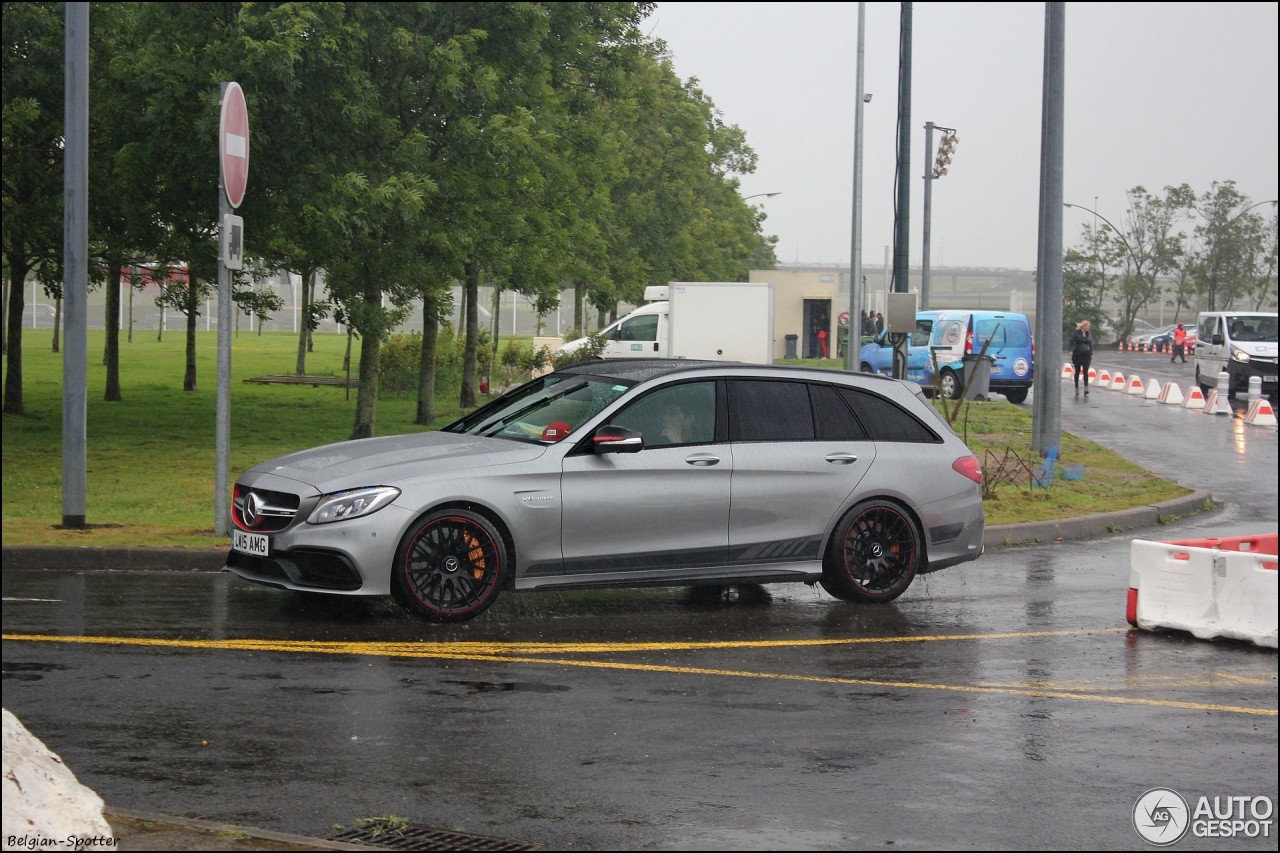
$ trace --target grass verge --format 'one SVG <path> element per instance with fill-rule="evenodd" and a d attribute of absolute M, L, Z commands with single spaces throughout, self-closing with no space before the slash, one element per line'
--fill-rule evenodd
<path fill-rule="evenodd" d="M 50 330 L 23 330 L 24 415 L 3 414 L 3 544 L 9 546 L 50 545 L 107 547 L 222 546 L 222 538 L 214 536 L 216 334 L 197 334 L 197 392 L 182 392 L 185 337 L 172 331 L 158 342 L 153 332 L 135 333 L 133 343 L 121 342 L 120 373 L 123 401 L 104 402 L 103 332 L 90 330 L 87 411 L 86 531 L 62 531 L 62 357 L 52 352 Z M 348 438 L 354 421 L 355 392 L 338 387 L 251 384 L 243 381 L 253 376 L 294 373 L 297 338 L 287 333 L 241 333 L 232 342 L 230 477 L 267 458 Z M 1050 489 L 1031 488 L 1030 477 L 1008 479 L 986 501 L 988 525 L 1063 518 L 1146 505 L 1190 493 L 1094 443 L 1063 433 L 1060 462 L 1085 468 L 1083 480 L 1054 480 Z M 1040 459 L 1030 452 L 1031 414 L 1029 408 L 993 402 L 969 404 L 954 426 L 978 456 L 1013 452 L 1039 466 Z M 411 394 L 378 402 L 376 429 L 379 435 L 423 431 L 413 421 L 417 400 Z M 308 375 L 343 376 L 344 336 L 319 336 L 307 361 Z M 438 426 L 458 416 L 457 396 L 438 399 Z M 838 362 L 805 362 L 838 367 Z"/>

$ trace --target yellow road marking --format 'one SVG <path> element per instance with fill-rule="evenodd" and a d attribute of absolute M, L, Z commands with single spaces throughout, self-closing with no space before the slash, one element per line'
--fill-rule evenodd
<path fill-rule="evenodd" d="M 1073 631 L 946 635 L 924 637 L 860 638 L 786 641 L 727 641 L 659 643 L 499 643 L 477 642 L 437 643 L 397 643 L 271 640 L 251 639 L 211 640 L 22 634 L 3 634 L 3 641 L 46 642 L 74 644 L 397 657 L 524 663 L 585 668 L 759 679 L 872 687 L 1061 699 L 1233 713 L 1277 717 L 1277 709 L 1119 696 L 1031 686 L 958 685 L 736 670 L 549 657 L 528 657 L 533 654 L 599 653 L 747 648 L 804 647 L 877 643 L 1018 638 L 1091 634 L 1096 631 Z M 1105 628 L 1098 632 L 1129 630 Z"/>

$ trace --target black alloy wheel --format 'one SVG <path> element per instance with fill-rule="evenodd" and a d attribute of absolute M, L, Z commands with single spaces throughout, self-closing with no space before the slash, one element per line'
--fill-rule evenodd
<path fill-rule="evenodd" d="M 924 559 L 922 537 L 916 523 L 899 505 L 883 500 L 871 500 L 855 505 L 839 522 L 824 559 L 821 584 L 828 593 L 843 600 L 867 603 L 883 603 L 895 599 L 909 587 Z"/>
<path fill-rule="evenodd" d="M 488 520 L 477 514 L 464 510 L 444 510 L 424 516 L 408 533 L 398 549 L 392 580 L 393 595 L 402 606 L 433 621 L 458 622 L 473 618 L 491 605 L 497 597 L 504 583 L 508 558 L 502 537 Z"/>

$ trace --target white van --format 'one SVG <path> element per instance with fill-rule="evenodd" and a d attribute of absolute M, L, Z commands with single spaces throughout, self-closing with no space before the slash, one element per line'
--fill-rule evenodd
<path fill-rule="evenodd" d="M 1229 374 L 1231 395 L 1248 390 L 1249 377 L 1261 377 L 1263 393 L 1275 398 L 1277 390 L 1277 312 L 1214 311 L 1200 313 L 1197 324 L 1197 340 L 1194 351 L 1196 380 L 1205 394 L 1216 385 L 1218 374 L 1223 371 Z"/>

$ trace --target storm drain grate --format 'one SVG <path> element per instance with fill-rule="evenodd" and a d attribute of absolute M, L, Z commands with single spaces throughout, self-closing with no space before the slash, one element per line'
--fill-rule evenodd
<path fill-rule="evenodd" d="M 395 850 L 434 851 L 528 851 L 540 849 L 538 845 L 485 836 L 447 831 L 425 826 L 406 823 L 389 824 L 381 821 L 365 821 L 361 826 L 337 832 L 329 836 L 328 840 Z"/>

